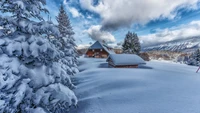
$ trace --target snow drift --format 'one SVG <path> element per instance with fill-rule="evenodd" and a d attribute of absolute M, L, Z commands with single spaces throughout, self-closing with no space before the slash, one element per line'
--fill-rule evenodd
<path fill-rule="evenodd" d="M 109 68 L 105 60 L 106 59 L 84 59 L 86 58 L 80 59 L 82 65 L 78 68 L 82 71 L 76 76 L 75 75 L 77 89 L 74 90 L 79 100 L 78 108 L 70 113 L 199 113 L 200 111 L 199 103 L 200 97 L 200 90 L 198 90 L 200 87 L 200 78 L 199 73 L 196 73 L 197 67 L 190 66 L 183 64 L 178 64 L 170 62 L 162 61 L 153 61 L 147 62 L 147 65 L 136 69 L 116 68 Z"/>

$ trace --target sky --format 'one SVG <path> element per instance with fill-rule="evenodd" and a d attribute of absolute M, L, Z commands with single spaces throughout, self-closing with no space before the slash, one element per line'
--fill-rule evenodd
<path fill-rule="evenodd" d="M 76 43 L 79 48 L 88 47 L 92 42 L 93 44 L 96 40 L 100 41 L 104 40 L 110 45 L 114 47 L 120 46 L 123 42 L 126 34 L 129 31 L 137 33 L 141 43 L 142 47 L 144 47 L 175 40 L 188 38 L 200 36 L 200 0 L 47 0 L 47 9 L 49 10 L 52 21 L 56 24 L 58 23 L 55 18 L 58 14 L 60 5 L 63 4 L 72 24 L 75 34 Z"/>

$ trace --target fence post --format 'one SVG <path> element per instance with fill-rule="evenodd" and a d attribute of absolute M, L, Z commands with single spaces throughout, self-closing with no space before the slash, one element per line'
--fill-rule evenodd
<path fill-rule="evenodd" d="M 200 68 L 200 65 L 196 72 L 197 74 Z"/>

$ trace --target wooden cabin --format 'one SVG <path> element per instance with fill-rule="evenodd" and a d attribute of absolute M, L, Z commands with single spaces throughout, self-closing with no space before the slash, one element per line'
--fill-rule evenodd
<path fill-rule="evenodd" d="M 98 41 L 97 40 L 94 44 L 89 47 L 86 53 L 86 57 L 101 58 L 106 58 L 110 55 L 108 54 L 115 54 L 115 53 L 112 48 L 107 45 L 104 43 L 102 43 Z"/>
<path fill-rule="evenodd" d="M 110 54 L 106 61 L 107 61 L 110 67 L 119 68 L 138 68 L 139 64 L 140 65 L 146 64 L 144 60 L 140 57 L 138 55 L 132 54 Z"/>

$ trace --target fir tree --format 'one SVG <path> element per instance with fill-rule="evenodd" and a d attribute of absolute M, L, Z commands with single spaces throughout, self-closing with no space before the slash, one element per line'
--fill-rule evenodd
<path fill-rule="evenodd" d="M 197 49 L 195 53 L 195 59 L 197 62 L 199 66 L 200 60 L 200 49 Z"/>
<path fill-rule="evenodd" d="M 137 54 L 137 56 L 140 52 L 141 47 L 140 44 L 139 39 L 137 35 L 137 34 L 129 32 L 125 35 L 127 36 L 125 37 L 123 45 L 122 44 L 123 53 L 132 54 Z"/>
<path fill-rule="evenodd" d="M 200 64 L 200 49 L 197 49 L 195 52 L 190 55 L 188 63 L 190 65 L 199 66 Z"/>
<path fill-rule="evenodd" d="M 63 51 L 65 56 L 62 60 L 63 63 L 69 66 L 68 70 L 68 74 L 73 75 L 78 72 L 77 66 L 78 60 L 77 62 L 78 53 L 75 47 L 76 47 L 75 40 L 73 36 L 74 34 L 72 27 L 70 23 L 69 17 L 67 15 L 64 9 L 63 5 L 61 5 L 58 16 L 57 17 L 59 32 L 60 30 L 61 36 L 60 41 L 62 44 L 61 50 Z"/>
<path fill-rule="evenodd" d="M 77 104 L 77 98 L 71 90 L 73 86 L 71 82 L 70 78 L 66 70 L 68 66 L 59 62 L 62 57 L 62 52 L 53 44 L 51 42 L 49 37 L 53 37 L 57 38 L 61 36 L 56 26 L 49 22 L 45 22 L 40 14 L 42 11 L 49 12 L 44 8 L 45 0 L 0 0 L 0 6 L 1 6 L 0 10 L 2 13 L 6 12 L 10 14 L 10 16 L 6 16 L 0 15 L 0 26 L 3 27 L 0 31 L 0 87 L 0 113 L 31 113 L 35 112 L 42 113 L 65 113 L 69 108 L 69 106 Z M 33 21 L 37 18 L 41 22 Z M 30 19 L 35 18 L 34 20 Z"/>

